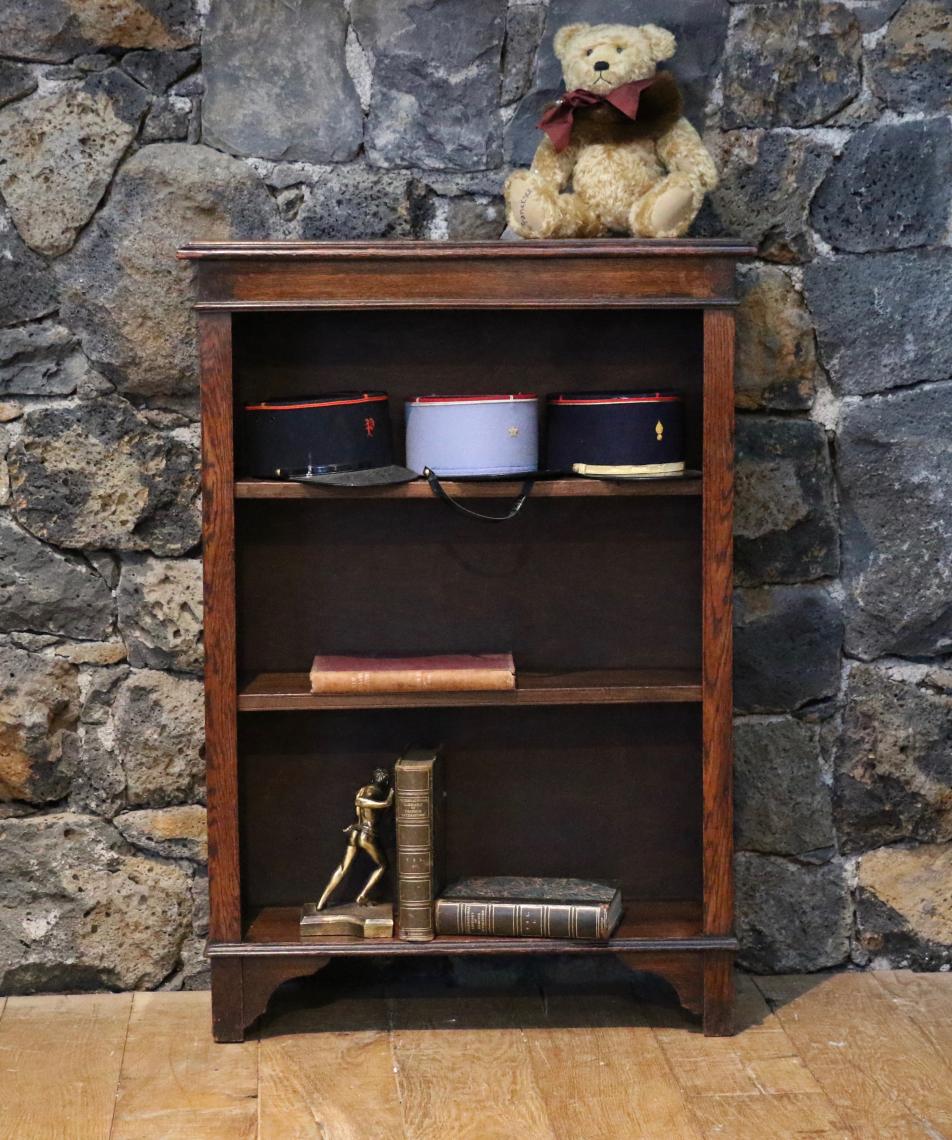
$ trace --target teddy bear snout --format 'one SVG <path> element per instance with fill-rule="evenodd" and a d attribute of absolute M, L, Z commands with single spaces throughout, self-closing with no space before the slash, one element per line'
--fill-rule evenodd
<path fill-rule="evenodd" d="M 609 70 L 610 65 L 607 61 L 601 60 L 596 62 L 593 66 L 595 71 L 598 72 Z"/>

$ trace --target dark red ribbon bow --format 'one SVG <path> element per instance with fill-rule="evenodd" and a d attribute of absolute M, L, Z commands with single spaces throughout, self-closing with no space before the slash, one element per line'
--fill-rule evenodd
<path fill-rule="evenodd" d="M 568 147 L 574 120 L 574 113 L 577 108 L 594 106 L 607 103 L 613 106 L 631 120 L 636 120 L 641 93 L 656 81 L 652 78 L 627 83 L 603 95 L 583 89 L 577 89 L 564 95 L 543 114 L 537 125 L 548 135 L 557 153 Z"/>

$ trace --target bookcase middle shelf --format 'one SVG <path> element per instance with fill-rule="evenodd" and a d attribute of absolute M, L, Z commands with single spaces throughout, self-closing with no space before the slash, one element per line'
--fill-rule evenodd
<path fill-rule="evenodd" d="M 418 692 L 339 694 L 313 694 L 308 673 L 263 672 L 244 676 L 239 686 L 238 709 L 245 712 L 346 709 L 500 706 L 517 706 L 701 702 L 702 696 L 700 670 L 666 668 L 589 670 L 573 672 L 518 673 L 517 689 L 504 691 Z"/>

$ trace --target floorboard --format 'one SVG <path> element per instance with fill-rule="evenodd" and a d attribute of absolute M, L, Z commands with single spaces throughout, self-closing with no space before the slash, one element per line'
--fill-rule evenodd
<path fill-rule="evenodd" d="M 685 1098 L 652 1029 L 629 992 L 589 994 L 582 1001 L 576 993 L 546 993 L 543 1015 L 535 1020 L 526 1019 L 523 1026 L 536 1084 L 541 1093 L 555 1134 L 561 1140 L 618 1140 L 619 1136 L 631 1140 L 696 1140 L 700 1136 Z"/>
<path fill-rule="evenodd" d="M 267 1019 L 261 1031 L 259 1050 L 259 1137 L 263 1140 L 402 1140 L 405 1134 L 394 1069 L 386 1003 L 381 993 L 327 1000 L 310 1008 L 287 1010 Z"/>
<path fill-rule="evenodd" d="M 873 973 L 848 972 L 825 977 L 797 976 L 758 979 L 758 984 L 798 1051 L 839 1112 L 845 1124 L 866 1140 L 902 1138 L 909 1140 L 952 1136 L 952 1077 L 949 1067 L 914 1021 L 900 1012 Z"/>
<path fill-rule="evenodd" d="M 253 1140 L 257 1132 L 257 1042 L 220 1046 L 211 1041 L 208 994 L 196 993 L 139 993 L 134 998 L 120 1075 L 111 1140 Z"/>
<path fill-rule="evenodd" d="M 93 995 L 8 997 L 0 1026 L 0 1136 L 4 1140 L 105 1140 L 109 1136 L 123 1051 L 132 1003 L 131 994 L 101 994 Z"/>
<path fill-rule="evenodd" d="M 444 1140 L 448 1137 L 471 1140 L 556 1140 L 557 1134 L 547 1114 L 545 1101 L 536 1081 L 521 1023 L 536 1015 L 540 998 L 446 990 L 421 996 L 396 996 L 389 999 L 394 1057 L 407 1140 Z"/>
<path fill-rule="evenodd" d="M 253 1140 L 608 1140 L 848 1140 L 938 1140 L 952 1137 L 952 975 L 899 972 L 849 973 L 738 979 L 737 1035 L 710 1039 L 673 1003 L 640 1004 L 629 988 L 496 988 L 488 992 L 422 978 L 386 989 L 372 979 L 348 990 L 316 982 L 279 997 L 254 1038 L 239 1046 L 212 1043 L 207 992 L 0 998 L 0 1140 Z"/>
<path fill-rule="evenodd" d="M 740 975 L 737 980 L 736 1035 L 729 1038 L 704 1037 L 679 1008 L 646 1007 L 658 1040 L 685 1097 L 700 1135 L 707 1137 L 729 1137 L 733 1140 L 758 1140 L 808 1135 L 830 1137 L 849 1133 L 836 1108 L 801 1057 L 780 1022 L 772 1013 L 753 980 Z"/>

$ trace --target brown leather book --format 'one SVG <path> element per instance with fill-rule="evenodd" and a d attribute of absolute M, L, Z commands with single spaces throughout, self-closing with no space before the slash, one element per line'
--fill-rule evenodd
<path fill-rule="evenodd" d="M 448 888 L 436 902 L 435 915 L 436 933 L 442 935 L 478 935 L 512 937 L 538 937 L 558 939 L 607 940 L 621 919 L 622 899 L 616 885 L 573 879 L 511 877 L 461 879 Z"/>
<path fill-rule="evenodd" d="M 395 658 L 389 657 L 315 656 L 310 674 L 311 692 L 318 694 L 372 693 L 381 692 L 470 691 L 505 690 L 516 688 L 515 671 L 512 653 Z"/>
<path fill-rule="evenodd" d="M 396 761 L 394 778 L 397 855 L 397 912 L 399 938 L 412 941 L 432 940 L 435 936 L 434 903 L 439 884 L 439 875 L 442 858 L 442 766 L 438 752 L 425 749 L 411 749 Z"/>

